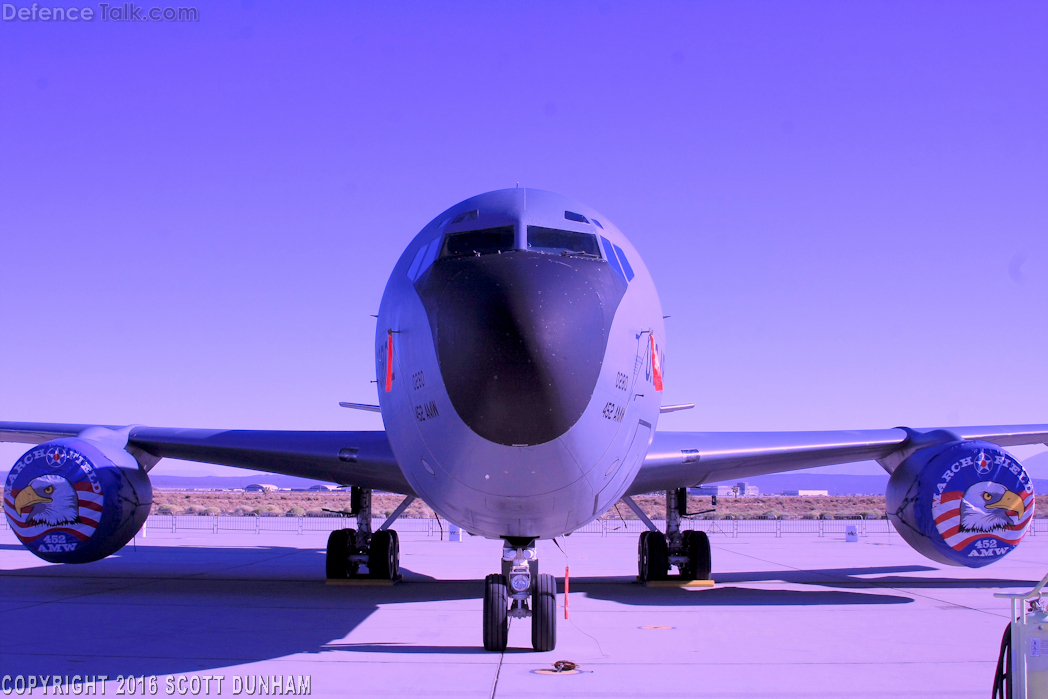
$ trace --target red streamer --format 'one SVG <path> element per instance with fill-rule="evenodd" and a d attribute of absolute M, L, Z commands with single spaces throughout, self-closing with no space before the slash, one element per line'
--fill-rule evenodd
<path fill-rule="evenodd" d="M 393 369 L 392 365 L 393 359 L 393 353 L 392 340 L 393 330 L 388 330 L 387 351 L 387 360 L 385 384 L 385 391 L 390 392 L 392 387 L 393 373 Z"/>

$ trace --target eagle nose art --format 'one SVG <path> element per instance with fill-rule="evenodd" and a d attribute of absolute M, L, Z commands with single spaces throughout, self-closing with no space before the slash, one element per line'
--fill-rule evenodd
<path fill-rule="evenodd" d="M 437 260 L 416 286 L 427 310 L 442 375 L 449 397 L 460 418 L 477 434 L 490 441 L 509 446 L 542 444 L 562 435 L 577 422 L 591 398 L 600 372 L 613 315 L 625 290 L 610 271 L 607 262 L 596 256 L 554 255 L 522 250 L 499 251 L 494 254 L 447 255 Z"/>

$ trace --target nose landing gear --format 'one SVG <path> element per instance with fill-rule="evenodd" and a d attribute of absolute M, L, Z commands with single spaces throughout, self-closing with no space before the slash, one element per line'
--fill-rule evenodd
<path fill-rule="evenodd" d="M 505 539 L 502 560 L 502 573 L 489 575 L 486 579 L 483 606 L 483 637 L 485 650 L 503 652 L 507 648 L 509 620 L 513 618 L 531 618 L 532 645 L 535 650 L 541 652 L 553 650 L 556 644 L 556 582 L 553 575 L 539 573 L 537 555 L 534 540 L 514 537 Z"/>

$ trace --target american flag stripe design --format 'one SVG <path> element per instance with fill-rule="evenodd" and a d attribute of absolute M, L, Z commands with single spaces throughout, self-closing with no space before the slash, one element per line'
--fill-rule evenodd
<path fill-rule="evenodd" d="M 26 525 L 28 513 L 24 515 L 15 511 L 13 502 L 20 490 L 6 491 L 4 499 L 4 510 L 15 534 L 23 543 L 29 543 L 46 534 L 60 532 L 68 533 L 83 541 L 93 535 L 98 525 L 103 508 L 104 499 L 102 493 L 95 493 L 90 483 L 86 481 L 74 484 L 79 503 L 78 513 L 80 522 L 76 524 L 56 526 L 45 524 Z"/>
<path fill-rule="evenodd" d="M 46 535 L 58 533 L 65 533 L 73 536 L 80 541 L 84 541 L 90 538 L 90 534 L 85 534 L 77 528 L 69 526 L 61 526 L 59 527 L 51 527 L 32 535 L 28 535 L 16 532 L 16 536 L 24 543 L 31 543 Z"/>
<path fill-rule="evenodd" d="M 88 536 L 98 525 L 98 519 L 80 517 L 80 524 L 74 525 L 60 525 L 63 526 L 80 527 L 82 526 L 88 529 Z M 32 524 L 32 525 L 17 521 L 12 522 L 16 530 L 16 534 L 20 531 L 24 532 L 36 529 L 42 527 L 46 528 L 51 525 Z"/>
<path fill-rule="evenodd" d="M 961 550 L 977 539 L 991 537 L 1011 546 L 1018 544 L 1026 532 L 1028 526 L 1034 515 L 1035 498 L 1033 493 L 1025 490 L 1017 494 L 1022 497 L 1026 512 L 1018 522 L 992 532 L 960 531 L 960 511 L 964 493 L 957 491 L 944 494 L 939 504 L 933 507 L 933 515 L 937 529 L 947 544 L 956 550 Z"/>

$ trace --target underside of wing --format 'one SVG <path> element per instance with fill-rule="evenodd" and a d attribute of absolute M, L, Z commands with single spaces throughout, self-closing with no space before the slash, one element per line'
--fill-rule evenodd
<path fill-rule="evenodd" d="M 694 486 L 704 483 L 876 459 L 890 472 L 910 453 L 931 443 L 955 440 L 979 440 L 1003 446 L 1048 443 L 1048 424 L 1035 425 L 957 427 L 945 428 L 898 428 L 875 430 L 809 432 L 657 432 L 638 475 L 627 494 Z"/>
<path fill-rule="evenodd" d="M 40 444 L 56 439 L 76 437 L 121 448 L 131 454 L 146 471 L 162 458 L 179 459 L 302 477 L 346 485 L 354 485 L 410 495 L 414 493 L 397 464 L 384 431 L 313 431 L 218 430 L 163 428 L 141 426 L 106 426 L 70 424 L 0 422 L 0 441 Z"/>

